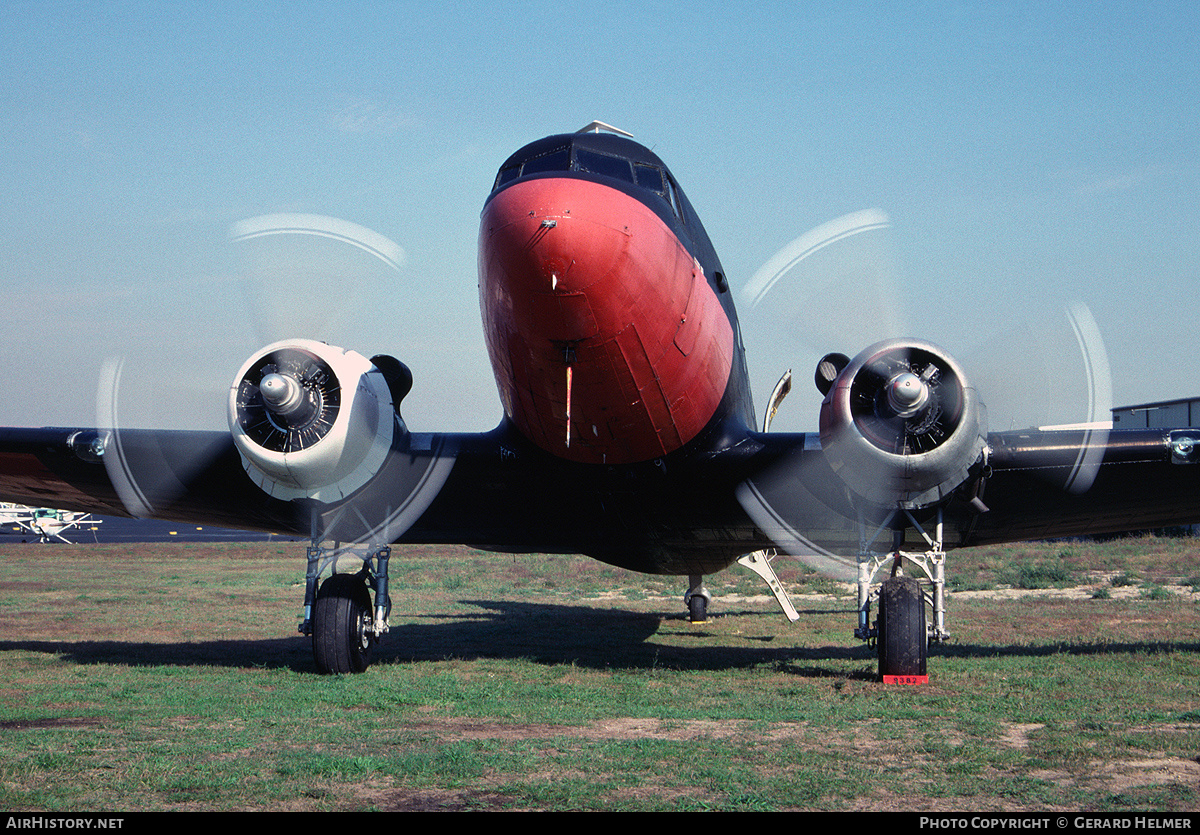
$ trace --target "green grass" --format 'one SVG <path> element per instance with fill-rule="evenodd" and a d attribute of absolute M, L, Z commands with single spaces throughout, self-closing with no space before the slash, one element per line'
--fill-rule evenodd
<path fill-rule="evenodd" d="M 1012 600 L 950 594 L 951 642 L 932 651 L 928 686 L 890 688 L 875 682 L 873 652 L 852 640 L 854 599 L 826 595 L 840 588 L 776 561 L 788 589 L 823 592 L 795 598 L 802 620 L 788 625 L 757 579 L 739 568 L 705 580 L 715 596 L 708 625 L 692 626 L 683 615 L 681 578 L 645 577 L 575 557 L 491 555 L 462 549 L 398 548 L 393 559 L 393 626 L 368 674 L 337 678 L 315 675 L 306 641 L 295 633 L 303 591 L 303 546 L 0 546 L 0 807 L 10 810 L 553 810 L 764 811 L 801 809 L 1196 810 L 1200 804 L 1200 606 L 1178 592 L 1177 579 L 1196 576 L 1190 541 L 1143 539 L 1106 544 L 1038 545 L 956 552 L 947 568 L 984 587 L 1027 566 L 1063 566 L 1073 579 L 1123 568 L 1140 578 L 1131 595 L 1097 598 L 1068 599 L 1036 591 Z"/>

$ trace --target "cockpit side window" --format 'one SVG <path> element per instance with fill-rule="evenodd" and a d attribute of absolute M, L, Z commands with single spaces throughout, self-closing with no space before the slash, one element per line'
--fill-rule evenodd
<path fill-rule="evenodd" d="M 634 170 L 637 185 L 656 192 L 663 195 L 665 189 L 663 172 L 659 167 L 636 163 L 634 163 Z"/>
<path fill-rule="evenodd" d="M 672 179 L 668 177 L 665 181 L 667 198 L 676 216 L 686 223 L 686 215 L 683 209 L 681 200 L 677 190 L 678 188 L 675 184 Z"/>
<path fill-rule="evenodd" d="M 521 167 L 518 163 L 517 165 L 506 166 L 499 171 L 492 190 L 497 189 L 518 177 L 521 171 Z"/>

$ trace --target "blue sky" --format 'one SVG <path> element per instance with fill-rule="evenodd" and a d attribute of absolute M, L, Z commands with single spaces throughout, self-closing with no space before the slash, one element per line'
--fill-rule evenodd
<path fill-rule="evenodd" d="M 815 429 L 817 402 L 810 369 L 825 349 L 852 354 L 892 329 L 939 341 L 985 380 L 1003 366 L 1029 394 L 1048 365 L 1069 366 L 1069 326 L 1052 315 L 1068 297 L 1087 302 L 1105 341 L 1117 404 L 1200 394 L 1192 305 L 1200 260 L 1200 7 L 1187 3 L 577 3 L 445 4 L 413 3 L 1 3 L 0 246 L 6 385 L 0 424 L 92 424 L 100 360 L 121 353 L 169 420 L 221 424 L 221 388 L 262 338 L 310 334 L 368 353 L 393 353 L 412 367 L 417 381 L 403 411 L 414 429 L 488 430 L 501 415 L 479 325 L 475 262 L 478 215 L 498 165 L 522 143 L 600 119 L 628 130 L 667 161 L 700 213 L 735 289 L 796 236 L 847 213 L 876 207 L 891 219 L 889 228 L 833 244 L 782 284 L 773 333 L 746 312 L 747 338 L 760 406 L 782 368 L 794 366 L 800 384 L 780 414 L 782 428 Z M 240 292 L 246 252 L 231 252 L 230 229 L 241 220 L 279 213 L 319 214 L 363 225 L 404 248 L 398 271 L 346 257 L 349 281 L 336 286 L 281 280 L 262 298 Z M 1077 418 L 1070 405 L 1048 417 L 1008 407 L 1008 390 L 982 391 L 996 427 Z M 890 292 L 882 303 L 855 284 L 863 271 Z M 215 389 L 211 414 L 193 415 L 192 402 Z M 811 294 L 838 302 L 825 312 L 811 307 Z"/>

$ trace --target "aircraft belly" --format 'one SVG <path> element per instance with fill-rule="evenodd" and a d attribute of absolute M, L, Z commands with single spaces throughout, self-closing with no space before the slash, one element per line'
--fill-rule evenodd
<path fill-rule="evenodd" d="M 579 553 L 628 569 L 655 574 L 708 574 L 726 567 L 743 554 L 766 545 L 734 500 L 732 471 L 702 466 L 692 452 L 685 450 L 656 463 L 608 467 L 564 461 L 511 434 L 499 443 L 500 456 L 493 445 L 459 451 L 455 467 L 436 501 L 401 541 L 413 543 L 460 543 L 487 550 L 510 552 Z"/>

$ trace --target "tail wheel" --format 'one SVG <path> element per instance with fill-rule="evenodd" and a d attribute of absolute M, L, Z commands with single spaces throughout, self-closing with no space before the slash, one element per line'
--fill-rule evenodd
<path fill-rule="evenodd" d="M 708 600 L 704 595 L 698 594 L 694 594 L 688 599 L 689 617 L 690 623 L 707 623 L 707 610 Z"/>
<path fill-rule="evenodd" d="M 918 683 L 926 680 L 927 639 L 924 598 L 917 580 L 911 577 L 894 577 L 884 581 L 880 590 L 877 640 L 880 678 L 886 683 Z"/>
<path fill-rule="evenodd" d="M 321 585 L 314 607 L 312 637 L 314 658 L 319 672 L 327 674 L 361 673 L 369 667 L 375 638 L 371 629 L 373 618 L 369 592 L 361 577 L 347 574 L 334 574 Z"/>

